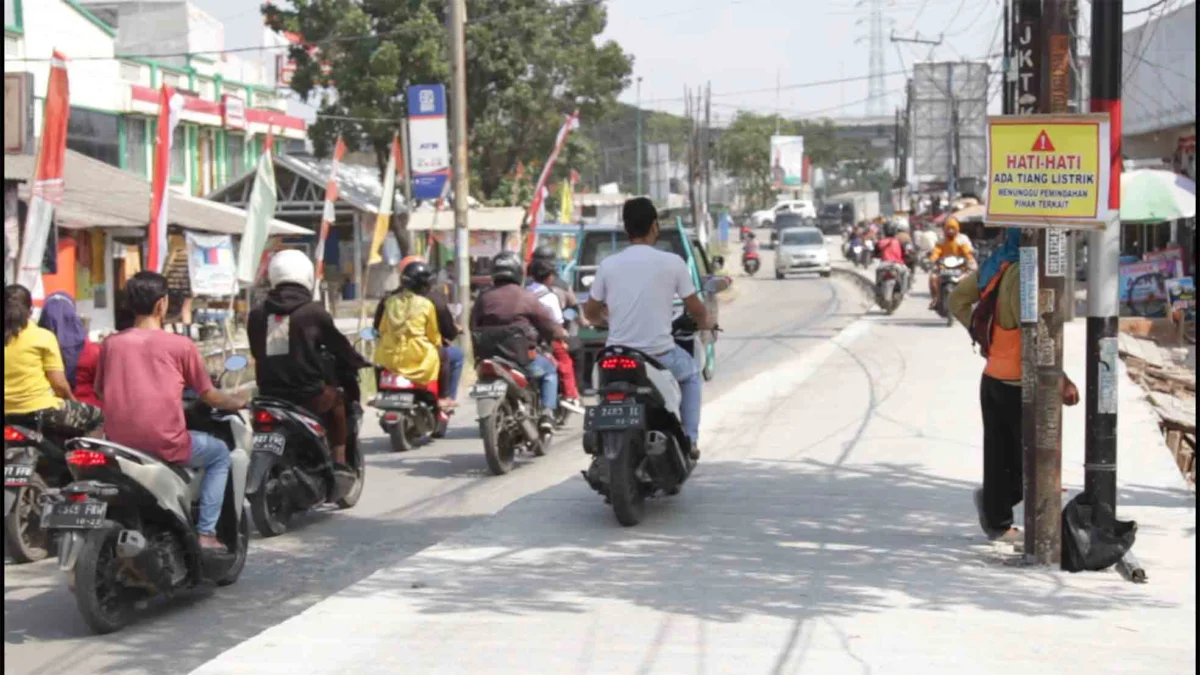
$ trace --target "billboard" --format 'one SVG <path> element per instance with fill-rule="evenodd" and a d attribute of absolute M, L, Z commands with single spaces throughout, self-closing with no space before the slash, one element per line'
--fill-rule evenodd
<path fill-rule="evenodd" d="M 417 85 L 408 87 L 409 139 L 409 150 L 413 197 L 418 200 L 432 200 L 440 197 L 450 174 L 450 155 L 448 137 L 446 98 L 444 85 Z"/>
<path fill-rule="evenodd" d="M 666 204 L 670 190 L 670 179 L 669 170 L 670 162 L 669 143 L 656 143 L 646 145 L 648 162 L 649 189 L 648 196 L 657 203 Z"/>
<path fill-rule="evenodd" d="M 957 166 L 956 177 L 983 177 L 988 174 L 986 145 L 989 65 L 985 62 L 915 63 L 910 84 L 912 147 L 914 171 L 922 182 L 947 182 L 952 159 Z"/>
<path fill-rule="evenodd" d="M 799 186 L 803 184 L 804 161 L 804 140 L 802 136 L 772 136 L 770 140 L 771 162 L 771 183 L 773 188 L 780 189 Z"/>

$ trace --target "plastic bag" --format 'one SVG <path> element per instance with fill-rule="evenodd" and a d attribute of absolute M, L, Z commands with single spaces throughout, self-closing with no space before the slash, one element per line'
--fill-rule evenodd
<path fill-rule="evenodd" d="M 1062 511 L 1062 537 L 1061 568 L 1070 572 L 1103 570 L 1117 563 L 1134 544 L 1137 526 L 1135 521 L 1118 521 L 1109 505 L 1097 502 L 1089 492 L 1083 492 L 1072 499 Z"/>

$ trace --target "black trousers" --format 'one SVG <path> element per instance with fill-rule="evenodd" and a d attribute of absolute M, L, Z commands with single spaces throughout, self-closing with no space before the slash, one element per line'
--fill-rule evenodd
<path fill-rule="evenodd" d="M 1013 526 L 1013 508 L 1023 500 L 1023 454 L 1021 438 L 1022 407 L 1020 386 L 1009 384 L 984 374 L 981 381 L 980 393 L 984 435 L 983 446 L 983 499 L 984 513 L 989 529 L 1003 533 Z"/>

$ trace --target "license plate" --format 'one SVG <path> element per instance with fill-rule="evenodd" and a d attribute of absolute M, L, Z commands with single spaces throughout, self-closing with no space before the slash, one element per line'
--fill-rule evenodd
<path fill-rule="evenodd" d="M 5 487 L 20 487 L 28 484 L 28 480 L 32 474 L 34 469 L 33 465 L 25 464 L 9 464 L 4 467 Z"/>
<path fill-rule="evenodd" d="M 271 452 L 277 455 L 283 454 L 285 446 L 285 438 L 282 434 L 270 433 L 255 433 L 253 440 L 253 450 Z"/>
<path fill-rule="evenodd" d="M 101 527 L 104 523 L 107 507 L 105 502 L 90 500 L 80 502 L 63 502 L 48 504 L 43 508 L 42 523 L 43 529 L 95 529 Z"/>
<path fill-rule="evenodd" d="M 376 403 L 391 407 L 398 407 L 409 408 L 413 406 L 414 402 L 414 393 L 385 392 L 379 392 Z"/>
<path fill-rule="evenodd" d="M 493 398 L 503 396 L 507 390 L 507 383 L 503 382 L 492 382 L 488 383 L 478 383 L 471 388 L 469 394 L 471 398 Z"/>
<path fill-rule="evenodd" d="M 587 408 L 584 420 L 584 431 L 611 431 L 644 427 L 644 406 L 639 404 L 629 405 L 610 405 L 591 407 Z"/>

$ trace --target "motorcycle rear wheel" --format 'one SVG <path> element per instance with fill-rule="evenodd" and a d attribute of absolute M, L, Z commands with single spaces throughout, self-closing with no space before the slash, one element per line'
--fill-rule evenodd
<path fill-rule="evenodd" d="M 496 407 L 492 414 L 479 421 L 480 433 L 484 446 L 485 458 L 489 468 L 494 475 L 503 475 L 512 470 L 514 464 L 515 448 L 510 439 L 506 438 L 505 427 L 511 414 L 508 400 L 506 400 Z"/>
<path fill-rule="evenodd" d="M 602 433 L 602 442 L 605 456 L 616 455 L 609 459 L 610 479 L 609 496 L 616 519 L 624 527 L 636 526 L 643 519 L 645 504 L 645 493 L 636 474 L 637 460 L 635 456 L 640 449 L 636 437 L 638 432 Z M 614 443 L 619 447 L 613 448 Z"/>
<path fill-rule="evenodd" d="M 389 432 L 390 443 L 393 451 L 399 453 L 411 451 L 415 444 L 415 439 L 411 438 L 409 434 L 411 427 L 411 422 L 403 414 L 392 427 Z"/>
<path fill-rule="evenodd" d="M 87 532 L 76 563 L 74 573 L 74 593 L 79 611 L 90 628 L 98 634 L 108 634 L 124 628 L 133 618 L 135 600 L 132 593 L 121 585 L 117 578 L 119 563 L 116 554 L 116 541 L 122 527 L 114 521 L 105 521 L 103 527 Z"/>
<path fill-rule="evenodd" d="M 248 496 L 252 518 L 256 529 L 265 538 L 278 536 L 286 532 L 291 518 L 292 511 L 287 495 L 280 493 L 284 489 L 278 477 L 279 464 L 272 466 L 261 488 L 253 494 Z M 273 507 L 272 502 L 277 502 Z M 275 495 L 270 495 L 274 491 Z"/>
<path fill-rule="evenodd" d="M 17 563 L 26 563 L 41 560 L 48 556 L 52 547 L 52 540 L 49 534 L 40 527 L 42 509 L 38 498 L 47 491 L 47 485 L 40 475 L 33 473 L 29 478 L 29 484 L 19 489 L 12 509 L 3 521 L 6 551 Z"/>

